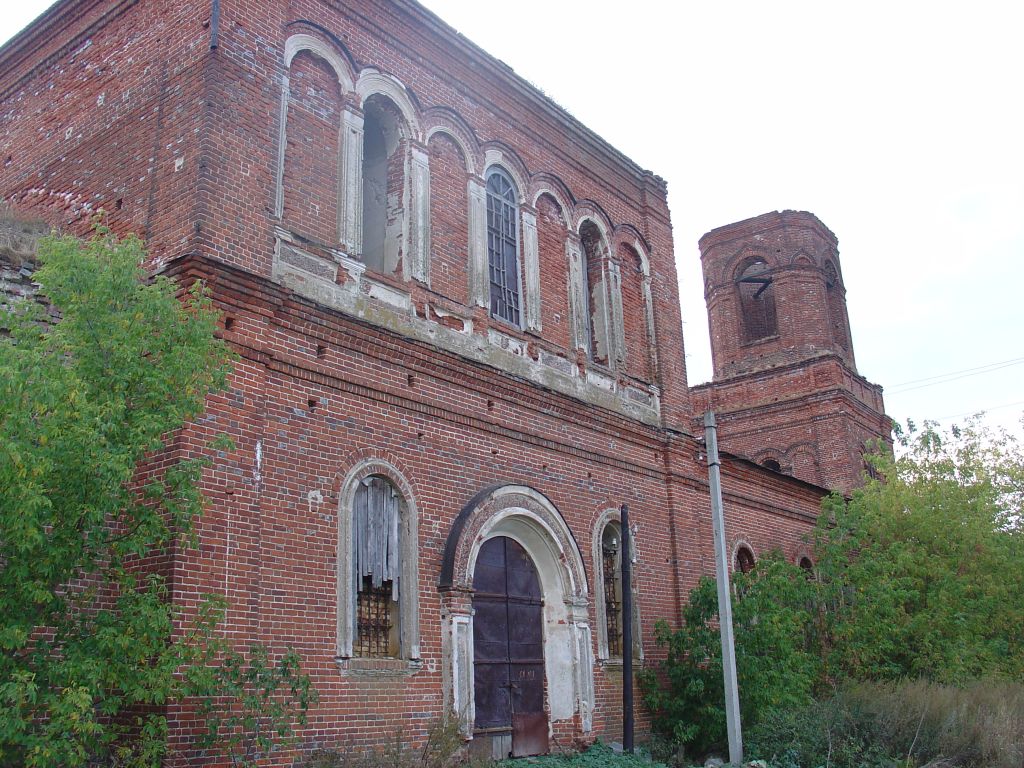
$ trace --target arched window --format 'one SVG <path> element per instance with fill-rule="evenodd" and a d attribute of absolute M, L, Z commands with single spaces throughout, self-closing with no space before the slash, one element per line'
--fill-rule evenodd
<path fill-rule="evenodd" d="M 604 597 L 604 614 L 608 653 L 609 657 L 622 657 L 622 626 L 621 531 L 617 522 L 612 521 L 605 525 L 602 535 L 601 545 L 602 561 L 602 582 Z"/>
<path fill-rule="evenodd" d="M 805 572 L 805 576 L 809 579 L 813 578 L 814 565 L 810 557 L 804 555 L 799 558 L 798 564 L 801 569 Z"/>
<path fill-rule="evenodd" d="M 773 278 L 766 262 L 762 259 L 755 259 L 744 266 L 737 279 L 737 283 L 742 321 L 744 342 L 751 342 L 777 334 L 776 308 L 773 287 Z"/>
<path fill-rule="evenodd" d="M 772 458 L 766 458 L 761 462 L 761 466 L 776 472 L 781 472 L 781 466 L 780 462 L 776 459 Z"/>
<path fill-rule="evenodd" d="M 520 305 L 517 191 L 509 176 L 499 169 L 494 169 L 488 174 L 486 184 L 488 260 L 490 283 L 490 314 L 516 326 L 520 326 Z"/>
<path fill-rule="evenodd" d="M 374 664 L 390 664 L 389 669 L 403 669 L 409 664 L 417 664 L 420 656 L 418 614 L 418 515 L 409 485 L 393 466 L 382 460 L 368 459 L 353 467 L 342 484 L 338 521 L 338 657 L 345 661 L 347 669 L 362 670 L 361 658 L 374 659 Z"/>
<path fill-rule="evenodd" d="M 586 323 L 587 345 L 588 357 L 595 362 L 611 366 L 612 360 L 609 329 L 611 308 L 609 304 L 609 270 L 608 249 L 599 227 L 592 220 L 585 220 L 580 227 L 579 234 L 584 253 L 583 268 Z"/>
<path fill-rule="evenodd" d="M 359 482 L 353 500 L 353 566 L 356 596 L 356 632 L 354 648 L 355 655 L 365 657 L 398 657 L 400 653 L 399 628 L 400 624 L 401 554 L 400 532 L 403 502 L 402 497 L 387 478 L 372 475 Z"/>
<path fill-rule="evenodd" d="M 740 546 L 736 553 L 736 568 L 744 574 L 750 573 L 755 568 L 755 560 L 753 552 L 746 546 Z"/>
<path fill-rule="evenodd" d="M 366 99 L 364 106 L 362 172 L 362 258 L 368 269 L 385 274 L 390 274 L 399 269 L 404 225 L 403 208 L 406 163 L 401 119 L 399 109 L 385 96 L 374 94 Z"/>

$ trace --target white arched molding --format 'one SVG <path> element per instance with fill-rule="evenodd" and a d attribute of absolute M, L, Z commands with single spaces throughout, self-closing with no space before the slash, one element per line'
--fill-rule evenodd
<path fill-rule="evenodd" d="M 274 207 L 275 216 L 279 219 L 283 217 L 284 195 L 284 170 L 287 141 L 287 119 L 290 97 L 290 79 L 288 73 L 295 56 L 304 51 L 308 51 L 326 62 L 334 72 L 339 84 L 339 89 L 342 94 L 354 91 L 355 83 L 352 72 L 346 59 L 330 44 L 309 34 L 300 33 L 290 36 L 285 42 L 283 63 L 284 67 L 279 113 L 278 149 Z M 341 144 L 343 157 L 345 149 L 344 117 L 343 113 Z M 344 245 L 345 241 L 342 229 L 339 225 L 339 241 Z M 344 188 L 343 182 L 339 179 L 339 196 Z M 361 132 L 360 134 L 359 150 L 361 156 Z M 342 218 L 340 205 L 338 219 Z"/>
<path fill-rule="evenodd" d="M 540 197 L 547 195 L 555 201 L 559 208 L 564 226 L 569 227 L 572 219 L 569 208 L 560 192 L 548 184 L 537 186 L 534 187 L 530 196 L 530 204 L 536 209 Z"/>
<path fill-rule="evenodd" d="M 362 70 L 355 85 L 355 89 L 361 108 L 365 103 L 366 99 L 375 94 L 384 95 L 393 102 L 401 114 L 408 132 L 405 137 L 419 142 L 423 141 L 417 112 L 403 84 L 395 77 L 382 73 L 374 68 L 368 67 Z"/>
<path fill-rule="evenodd" d="M 285 41 L 284 60 L 285 69 L 289 68 L 295 56 L 302 51 L 308 50 L 328 63 L 332 68 L 337 76 L 342 93 L 354 91 L 355 84 L 352 72 L 347 61 L 335 48 L 328 43 L 309 34 L 300 33 L 291 36 Z"/>
<path fill-rule="evenodd" d="M 475 714 L 472 647 L 473 615 L 471 600 L 473 574 L 480 547 L 490 539 L 504 535 L 518 542 L 529 554 L 537 570 L 543 597 L 545 674 L 547 679 L 547 708 L 552 721 L 567 721 L 578 715 L 584 732 L 591 731 L 594 701 L 592 642 L 588 614 L 588 591 L 584 563 L 576 541 L 560 513 L 544 495 L 526 486 L 509 485 L 485 489 L 469 502 L 454 523 L 446 545 L 440 588 L 444 597 L 445 644 L 444 665 L 446 704 L 461 721 L 465 735 L 471 735 Z"/>
<path fill-rule="evenodd" d="M 337 596 L 337 656 L 339 660 L 350 663 L 348 669 L 358 670 L 358 659 L 352 658 L 356 631 L 356 611 L 357 589 L 354 578 L 353 525 L 353 503 L 358 483 L 370 476 L 385 477 L 403 497 L 400 525 L 399 641 L 400 645 L 400 657 L 397 669 L 418 668 L 421 653 L 418 614 L 419 601 L 418 524 L 418 511 L 411 486 L 395 466 L 381 459 L 367 459 L 358 463 L 347 473 L 340 487 L 338 517 Z M 373 659 L 373 667 L 379 670 L 385 660 Z"/>
<path fill-rule="evenodd" d="M 592 530 L 592 557 L 594 580 L 593 597 L 597 635 L 598 658 L 603 661 L 621 661 L 621 657 L 614 658 L 610 656 L 607 629 L 607 622 L 603 568 L 603 534 L 608 524 L 616 524 L 621 538 L 621 518 L 619 509 L 609 508 L 600 514 Z M 631 571 L 634 576 L 634 583 L 632 587 L 633 649 L 633 656 L 637 659 L 643 658 L 642 640 L 640 630 L 640 614 L 638 596 L 635 588 L 635 567 Z M 637 562 L 637 550 L 635 538 L 631 538 L 631 563 L 635 566 Z"/>
<path fill-rule="evenodd" d="M 426 145 L 435 135 L 442 135 L 450 139 L 462 152 L 465 163 L 465 169 L 468 175 L 477 175 L 478 164 L 477 159 L 477 150 L 464 135 L 462 131 L 457 130 L 446 124 L 434 124 L 426 130 L 425 141 Z"/>

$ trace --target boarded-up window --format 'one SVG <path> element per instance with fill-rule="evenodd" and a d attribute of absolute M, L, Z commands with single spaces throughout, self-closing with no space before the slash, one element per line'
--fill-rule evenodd
<path fill-rule="evenodd" d="M 355 494 L 353 515 L 354 577 L 357 594 L 356 607 L 356 641 L 354 651 L 357 656 L 372 657 L 397 657 L 400 651 L 399 646 L 400 545 L 399 534 L 403 503 L 402 497 L 387 479 L 379 476 L 370 476 L 360 482 Z"/>

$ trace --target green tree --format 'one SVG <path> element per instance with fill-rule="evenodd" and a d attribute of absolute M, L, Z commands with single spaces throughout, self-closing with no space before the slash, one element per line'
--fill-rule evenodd
<path fill-rule="evenodd" d="M 972 424 L 942 435 L 932 425 L 900 435 L 899 455 L 883 451 L 869 457 L 874 475 L 848 498 L 834 494 L 823 501 L 823 512 L 813 533 L 816 562 L 814 579 L 776 558 L 762 559 L 750 575 L 734 575 L 734 618 L 741 707 L 745 728 L 775 713 L 796 712 L 812 698 L 860 682 L 916 679 L 958 685 L 985 678 L 1022 679 L 1024 670 L 1024 458 L 1019 444 L 1005 433 L 993 434 Z M 725 727 L 715 584 L 705 577 L 691 593 L 681 629 L 658 625 L 657 638 L 669 650 L 658 674 L 645 678 L 645 701 L 654 713 L 654 726 L 673 741 L 701 750 L 724 741 Z"/>
<path fill-rule="evenodd" d="M 870 458 L 876 476 L 846 499 L 836 496 L 827 499 L 815 536 L 830 676 L 837 680 L 877 680 L 924 677 L 937 682 L 960 684 L 982 676 L 1019 677 L 1024 673 L 1024 587 L 1024 453 L 1012 437 L 987 431 L 974 424 L 942 434 L 931 425 L 902 434 L 899 456 L 881 452 Z"/>
<path fill-rule="evenodd" d="M 815 587 L 801 568 L 785 562 L 777 552 L 764 557 L 750 574 L 735 572 L 733 608 L 736 657 L 742 719 L 746 727 L 758 721 L 764 714 L 776 709 L 807 705 L 820 678 L 820 657 L 812 617 L 815 601 Z M 667 656 L 658 673 L 649 672 L 640 678 L 646 704 L 654 713 L 654 726 L 660 733 L 698 755 L 726 741 L 723 674 L 716 585 L 714 580 L 704 576 L 689 596 L 682 627 L 673 631 L 662 621 L 656 627 L 656 641 L 667 648 Z"/>
<path fill-rule="evenodd" d="M 231 355 L 214 334 L 218 315 L 198 284 L 179 298 L 177 285 L 165 278 L 144 279 L 142 242 L 132 236 L 120 242 L 101 229 L 86 243 L 70 237 L 49 237 L 40 242 L 37 279 L 60 319 L 50 323 L 40 304 L 24 300 L 2 310 L 0 348 L 0 763 L 75 766 L 115 751 L 124 763 L 153 764 L 162 753 L 166 726 L 159 707 L 184 691 L 183 664 L 202 662 L 209 648 L 196 641 L 213 626 L 212 612 L 190 632 L 172 634 L 176 617 L 168 601 L 165 579 L 148 563 L 191 534 L 192 522 L 204 506 L 197 484 L 203 463 L 198 460 L 165 461 L 164 438 L 201 412 L 207 394 L 223 387 Z M 137 467 L 158 454 L 163 460 Z"/>

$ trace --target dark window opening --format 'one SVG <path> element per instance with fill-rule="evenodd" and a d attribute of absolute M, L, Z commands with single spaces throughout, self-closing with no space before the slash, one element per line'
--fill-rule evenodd
<path fill-rule="evenodd" d="M 587 353 L 590 359 L 601 364 L 609 364 L 609 349 L 606 318 L 608 310 L 607 303 L 606 269 L 607 251 L 599 228 L 594 222 L 587 220 L 580 226 L 580 237 L 584 252 L 583 267 L 586 322 L 585 326 Z"/>
<path fill-rule="evenodd" d="M 488 257 L 490 281 L 490 314 L 518 327 L 520 320 L 517 193 L 512 183 L 501 171 L 494 171 L 488 176 L 486 188 L 487 192 L 487 219 Z"/>
<path fill-rule="evenodd" d="M 364 105 L 362 177 L 362 258 L 368 269 L 383 273 L 392 273 L 398 269 L 400 256 L 399 249 L 402 227 L 402 197 L 404 182 L 404 152 L 400 151 L 401 140 L 397 108 L 382 96 L 371 96 Z"/>
<path fill-rule="evenodd" d="M 782 472 L 780 461 L 770 458 L 762 461 L 761 466 L 776 472 Z"/>
<path fill-rule="evenodd" d="M 759 259 L 752 262 L 745 267 L 737 280 L 743 328 L 744 341 L 749 342 L 776 335 L 777 329 L 776 308 L 773 287 L 773 280 L 767 264 L 764 260 Z"/>
<path fill-rule="evenodd" d="M 807 578 L 812 578 L 814 566 L 810 558 L 806 556 L 802 556 L 799 560 L 798 565 L 804 571 Z"/>
<path fill-rule="evenodd" d="M 609 657 L 622 657 L 622 621 L 621 536 L 617 525 L 610 523 L 604 529 L 602 536 L 602 569 L 606 631 Z"/>
<path fill-rule="evenodd" d="M 755 566 L 755 559 L 751 550 L 746 547 L 740 547 L 736 554 L 736 566 L 742 573 L 747 574 L 751 572 Z"/>

